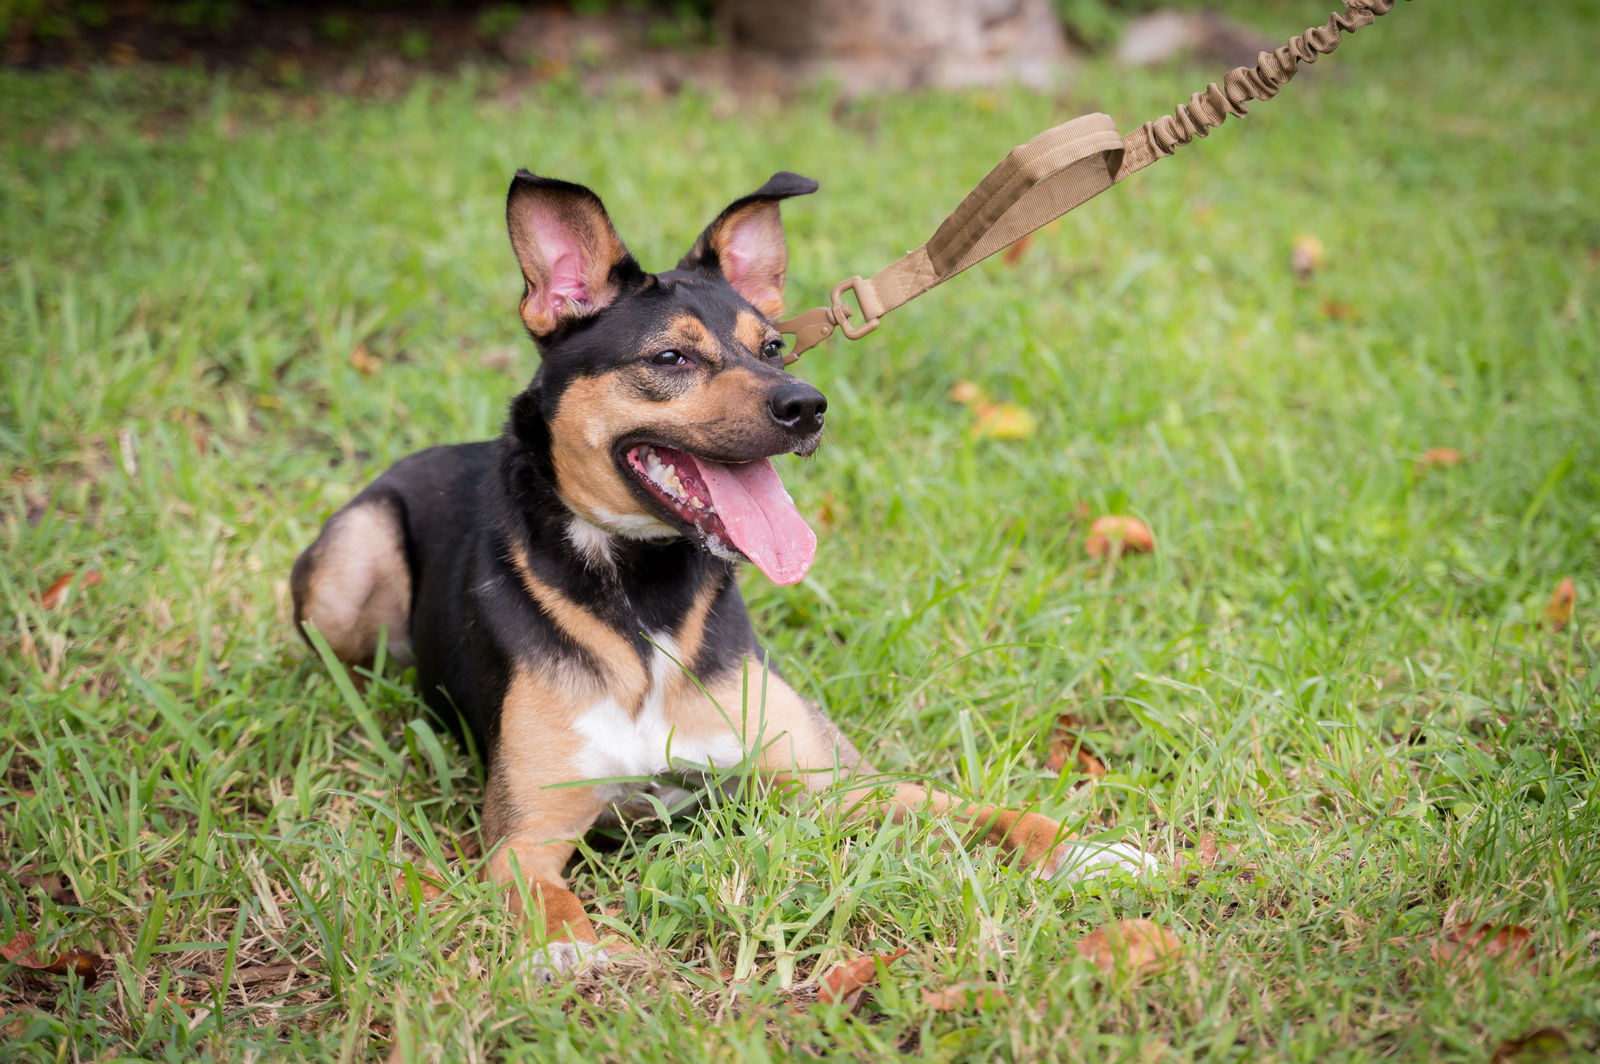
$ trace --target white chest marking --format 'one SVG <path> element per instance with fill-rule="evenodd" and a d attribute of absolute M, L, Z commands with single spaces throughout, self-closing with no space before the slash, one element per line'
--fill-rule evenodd
<path fill-rule="evenodd" d="M 660 634 L 652 638 L 657 647 L 651 659 L 650 688 L 637 714 L 632 714 L 610 697 L 594 703 L 574 720 L 573 728 L 586 740 L 578 756 L 578 767 L 585 778 L 654 777 L 667 773 L 724 768 L 738 764 L 744 756 L 743 747 L 733 729 L 715 725 L 711 731 L 696 730 L 695 734 L 684 734 L 665 718 L 664 701 L 667 682 L 680 669 L 674 660 L 677 651 L 670 638 Z M 616 784 L 611 801 L 640 790 L 639 784 Z M 707 719 L 715 720 L 715 710 L 708 705 Z"/>

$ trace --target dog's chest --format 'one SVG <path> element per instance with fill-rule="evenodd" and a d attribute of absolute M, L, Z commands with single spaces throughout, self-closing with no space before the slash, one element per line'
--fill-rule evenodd
<path fill-rule="evenodd" d="M 583 777 L 598 782 L 607 801 L 617 805 L 625 816 L 648 814 L 653 805 L 642 797 L 653 794 L 670 806 L 689 793 L 675 783 L 739 764 L 745 753 L 739 737 L 695 684 L 682 682 L 672 639 L 656 635 L 649 674 L 649 686 L 637 709 L 630 710 L 612 697 L 599 698 L 576 716 L 571 726 L 581 740 L 576 764 Z"/>

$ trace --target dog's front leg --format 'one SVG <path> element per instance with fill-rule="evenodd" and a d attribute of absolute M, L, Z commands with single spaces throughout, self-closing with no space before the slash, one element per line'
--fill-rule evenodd
<path fill-rule="evenodd" d="M 524 915 L 544 945 L 530 957 L 536 974 L 545 979 L 603 962 L 607 959 L 594 928 L 578 898 L 567 887 L 563 871 L 577 844 L 605 807 L 595 787 L 551 785 L 560 782 L 538 774 L 520 773 L 499 757 L 493 767 L 484 807 L 485 836 L 495 847 L 485 871 L 486 878 L 507 889 L 507 903 L 514 913 Z M 519 877 L 526 890 L 527 904 L 518 883 Z"/>
<path fill-rule="evenodd" d="M 765 678 L 761 704 L 745 713 L 745 733 L 750 745 L 759 745 L 758 765 L 763 774 L 780 782 L 791 781 L 851 813 L 864 812 L 897 822 L 916 809 L 947 815 L 966 824 L 969 839 L 994 845 L 1011 855 L 1037 878 L 1081 879 L 1119 869 L 1145 874 L 1156 869 L 1155 861 L 1136 847 L 1122 843 L 1101 843 L 1069 839 L 1058 822 L 1037 813 L 967 803 L 948 793 L 913 783 L 885 784 L 868 782 L 879 774 L 825 716 L 770 672 Z"/>

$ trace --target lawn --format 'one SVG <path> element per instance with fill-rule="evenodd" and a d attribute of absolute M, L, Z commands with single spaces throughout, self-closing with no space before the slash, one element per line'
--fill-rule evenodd
<path fill-rule="evenodd" d="M 570 74 L 509 93 L 484 73 L 423 78 L 391 100 L 271 93 L 212 77 L 135 69 L 0 74 L 0 692 L 0 943 L 30 931 L 44 954 L 82 947 L 108 958 L 95 985 L 0 966 L 0 1059 L 382 1059 L 397 1040 L 407 1060 L 775 1060 L 1473 1060 L 1547 1027 L 1522 1059 L 1584 1059 L 1600 1041 L 1600 638 L 1592 619 L 1600 588 L 1600 145 L 1592 60 L 1593 3 L 1403 4 L 1273 101 L 1090 203 L 1037 237 L 1012 265 L 995 259 L 894 315 L 863 342 L 829 341 L 796 366 L 831 398 L 825 447 L 784 475 L 822 539 L 814 574 L 794 589 L 744 579 L 757 625 L 795 686 L 823 704 L 876 763 L 987 801 L 1036 805 L 1088 836 L 1142 843 L 1170 872 L 1079 888 L 1033 882 L 931 818 L 866 830 L 759 793 L 633 838 L 596 839 L 570 873 L 576 891 L 637 949 L 601 977 L 544 987 L 525 975 L 526 941 L 475 878 L 481 773 L 394 676 L 357 695 L 339 685 L 288 628 L 287 569 L 325 517 L 390 462 L 424 445 L 491 436 L 536 363 L 514 312 L 521 284 L 503 234 L 503 193 L 518 165 L 593 185 L 645 265 L 667 267 L 722 205 L 785 167 L 820 179 L 822 193 L 786 204 L 793 309 L 918 244 L 1003 152 L 1054 121 L 1103 109 L 1125 129 L 1172 108 L 1216 73 L 1206 66 L 1132 74 L 1096 60 L 1059 96 L 987 91 L 837 103 L 823 91 L 745 105 L 717 90 L 587 97 Z M 1185 946 L 1162 970 L 1102 976 L 1072 945 L 1107 922 L 1137 916 L 1171 927 Z M 815 1004 L 815 978 L 860 952 L 906 949 L 858 1009 Z M 1135 514 L 1154 530 L 1156 551 L 1106 563 L 1085 554 L 1087 516 Z M 947 393 L 961 379 L 1033 415 L 1033 431 L 992 439 Z M 1052 728 L 1068 711 L 1107 772 L 1097 777 L 1046 767 Z M 1232 6 L 1283 36 L 1325 16 L 1325 3 Z M 1006 990 L 981 1008 L 935 1011 L 922 992 L 975 981 Z M 1578 600 L 1558 631 L 1546 603 L 1569 576 Z M 1481 924 L 1515 949 L 1449 945 Z M 1306 236 L 1323 251 L 1303 280 L 1289 262 Z"/>

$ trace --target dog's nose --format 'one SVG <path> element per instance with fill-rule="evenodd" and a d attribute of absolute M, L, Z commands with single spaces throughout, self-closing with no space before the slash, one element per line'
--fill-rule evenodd
<path fill-rule="evenodd" d="M 813 386 L 802 381 L 793 381 L 782 385 L 773 392 L 768 403 L 770 413 L 774 421 L 785 429 L 800 435 L 808 435 L 821 429 L 827 404 L 825 396 Z"/>

